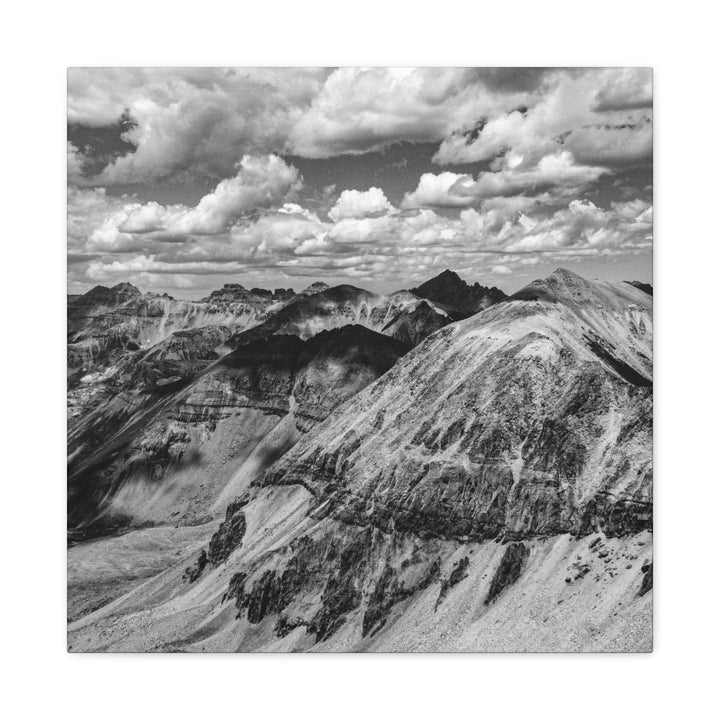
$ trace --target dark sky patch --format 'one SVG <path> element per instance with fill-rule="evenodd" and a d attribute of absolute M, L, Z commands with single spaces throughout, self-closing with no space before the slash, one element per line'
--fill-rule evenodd
<path fill-rule="evenodd" d="M 99 174 L 105 167 L 116 159 L 134 151 L 137 146 L 123 138 L 123 134 L 137 126 L 136 122 L 125 111 L 116 124 L 103 127 L 89 127 L 74 123 L 68 123 L 67 130 L 68 140 L 84 155 L 83 173 L 87 178 Z"/>

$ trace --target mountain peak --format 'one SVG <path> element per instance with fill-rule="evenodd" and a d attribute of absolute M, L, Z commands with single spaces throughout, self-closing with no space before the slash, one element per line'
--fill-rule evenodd
<path fill-rule="evenodd" d="M 126 282 L 122 282 L 112 287 L 110 291 L 115 294 L 136 295 L 140 295 L 141 293 L 139 289 L 135 286 L 130 283 Z"/>
<path fill-rule="evenodd" d="M 319 281 L 313 283 L 303 290 L 300 294 L 305 295 L 313 295 L 330 289 L 330 287 L 327 283 Z"/>
<path fill-rule="evenodd" d="M 569 281 L 574 281 L 579 280 L 585 282 L 585 279 L 581 276 L 567 269 L 562 267 L 558 267 L 548 276 L 547 280 L 553 279 Z"/>
<path fill-rule="evenodd" d="M 441 272 L 436 278 L 444 278 L 456 280 L 462 282 L 460 276 L 455 272 L 447 268 Z"/>
<path fill-rule="evenodd" d="M 495 287 L 485 287 L 476 282 L 472 286 L 465 282 L 458 274 L 453 271 L 447 269 L 416 288 L 410 290 L 415 296 L 430 300 L 448 308 L 451 314 L 457 319 L 470 316 L 498 302 L 506 297 L 505 293 Z"/>
<path fill-rule="evenodd" d="M 111 288 L 101 285 L 96 286 L 83 295 L 76 298 L 73 304 L 86 305 L 90 304 L 105 305 L 112 305 L 122 303 L 133 297 L 138 297 L 142 294 L 139 289 L 129 283 L 119 283 Z"/>

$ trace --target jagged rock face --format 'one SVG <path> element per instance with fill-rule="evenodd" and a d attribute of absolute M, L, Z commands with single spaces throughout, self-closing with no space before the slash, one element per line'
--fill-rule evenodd
<path fill-rule="evenodd" d="M 360 326 L 347 326 L 317 335 L 306 342 L 294 336 L 275 336 L 245 345 L 217 360 L 191 383 L 170 376 L 167 384 L 155 385 L 145 394 L 138 393 L 133 404 L 129 393 L 121 393 L 82 419 L 69 437 L 69 514 L 71 527 L 82 529 L 92 524 L 113 527 L 142 522 L 199 522 L 213 516 L 208 512 L 236 472 L 250 461 L 256 473 L 271 463 L 300 437 L 339 405 L 389 369 L 410 347 Z M 146 355 L 156 358 L 184 356 L 188 349 L 176 341 L 159 345 Z M 148 376 L 156 361 L 145 358 L 133 367 L 132 382 Z M 289 415 L 282 431 L 275 429 Z"/>
<path fill-rule="evenodd" d="M 440 547 L 435 545 L 425 546 L 412 537 L 399 537 L 394 540 L 371 528 L 342 528 L 340 532 L 330 524 L 321 524 L 316 529 L 293 540 L 290 545 L 265 558 L 263 565 L 233 575 L 222 602 L 234 599 L 238 618 L 245 617 L 250 624 L 256 625 L 269 616 L 274 616 L 274 633 L 281 638 L 300 627 L 318 642 L 331 638 L 353 614 L 362 619 L 362 635 L 374 634 L 383 624 L 393 607 L 438 579 L 440 572 Z"/>
<path fill-rule="evenodd" d="M 508 547 L 492 579 L 485 601 L 486 605 L 494 601 L 501 593 L 518 580 L 527 562 L 529 555 L 529 549 L 524 543 L 511 543 Z"/>
<path fill-rule="evenodd" d="M 455 273 L 449 270 L 445 270 L 437 276 L 410 291 L 419 297 L 431 300 L 448 310 L 454 319 L 466 318 L 500 301 L 506 297 L 505 293 L 495 287 L 484 287 L 476 283 L 469 285 L 465 282 Z"/>
<path fill-rule="evenodd" d="M 225 303 L 243 302 L 246 303 L 262 303 L 263 301 L 278 302 L 287 300 L 293 297 L 296 293 L 291 289 L 279 288 L 275 290 L 270 290 L 259 288 L 253 288 L 248 291 L 242 284 L 230 283 L 224 285 L 221 289 L 213 291 L 208 297 L 202 299 L 201 302 L 208 303 L 220 302 Z"/>
<path fill-rule="evenodd" d="M 651 526 L 652 444 L 652 310 L 649 296 L 627 285 L 591 283 L 569 273 L 558 273 L 476 316 L 438 331 L 346 407 L 343 416 L 318 428 L 312 439 L 285 456 L 264 478 L 265 485 L 299 483 L 310 489 L 323 513 L 349 523 L 458 539 L 505 537 L 517 539 L 563 533 L 584 534 L 600 528 L 611 535 L 635 532 Z M 612 357 L 634 373 L 621 372 Z"/>
<path fill-rule="evenodd" d="M 341 285 L 308 295 L 304 294 L 298 295 L 257 326 L 233 336 L 228 343 L 234 347 L 276 334 L 293 335 L 306 340 L 322 331 L 351 324 L 360 325 L 382 333 L 394 320 L 412 313 L 422 302 L 413 295 L 403 291 L 384 296 L 347 285 Z M 404 342 L 411 334 L 405 333 Z M 446 316 L 441 310 L 438 315 Z"/>

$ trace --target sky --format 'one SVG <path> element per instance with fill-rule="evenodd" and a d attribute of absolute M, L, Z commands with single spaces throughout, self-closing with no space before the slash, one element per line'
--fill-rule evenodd
<path fill-rule="evenodd" d="M 313 282 L 347 283 L 379 292 L 412 287 L 450 267 L 466 280 L 513 291 L 559 267 L 602 280 L 652 280 L 652 74 L 649 68 L 236 68 L 71 68 L 68 72 L 68 293 L 83 293 L 95 286 L 131 282 L 142 290 L 196 299 L 230 281 L 253 287 L 302 289 Z"/>

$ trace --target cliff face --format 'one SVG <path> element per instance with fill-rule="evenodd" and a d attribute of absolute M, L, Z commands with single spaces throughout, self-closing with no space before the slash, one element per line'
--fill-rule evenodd
<path fill-rule="evenodd" d="M 179 396 L 169 412 L 174 422 L 220 424 L 239 402 L 244 410 L 279 417 L 298 436 L 270 461 L 234 473 L 214 503 L 225 512 L 201 548 L 117 602 L 72 624 L 69 638 L 73 649 L 160 650 L 647 650 L 651 647 L 652 429 L 652 297 L 627 283 L 593 283 L 563 270 L 470 317 L 439 329 L 411 350 L 373 332 L 361 344 L 332 331 L 307 341 L 279 335 L 240 344 Z M 112 552 L 110 539 L 98 543 L 97 553 Z M 342 330 L 351 336 L 371 332 L 358 327 Z"/>

